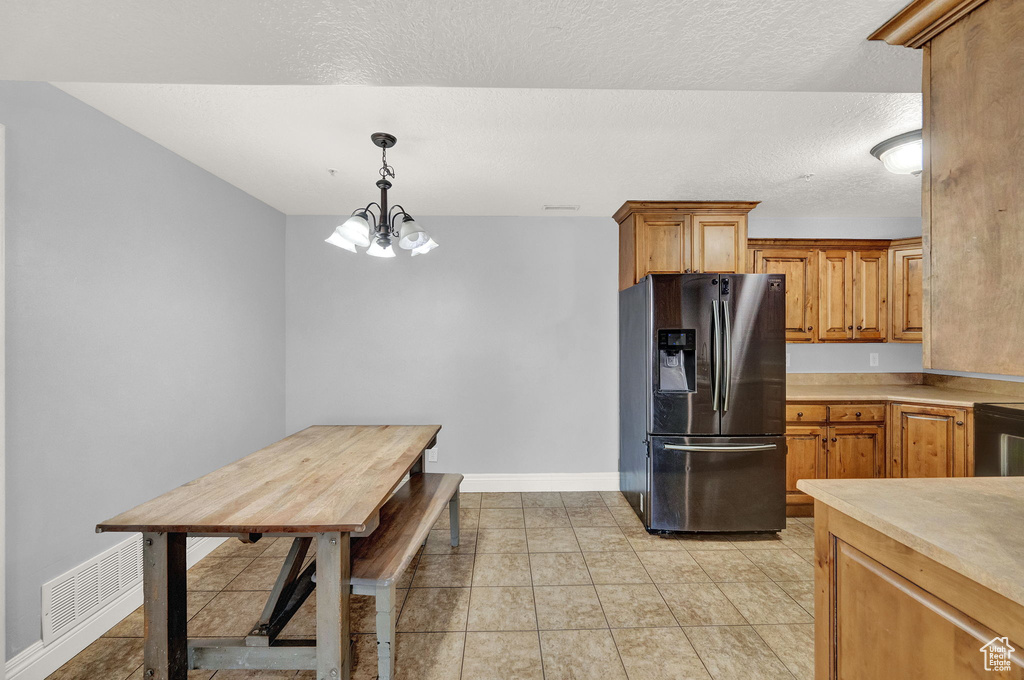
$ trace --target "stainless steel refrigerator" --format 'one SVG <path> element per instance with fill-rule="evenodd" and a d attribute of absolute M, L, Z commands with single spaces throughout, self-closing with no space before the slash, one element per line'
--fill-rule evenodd
<path fill-rule="evenodd" d="M 778 531 L 785 527 L 785 281 L 783 275 L 757 274 L 653 274 L 619 294 L 620 357 L 620 488 L 649 531 L 722 532 Z"/>

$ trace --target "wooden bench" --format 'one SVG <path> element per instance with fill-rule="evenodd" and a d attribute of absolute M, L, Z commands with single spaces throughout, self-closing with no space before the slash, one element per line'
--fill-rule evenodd
<path fill-rule="evenodd" d="M 413 475 L 381 508 L 378 527 L 366 537 L 353 539 L 351 580 L 352 594 L 375 596 L 378 651 L 378 680 L 392 680 L 394 669 L 394 653 L 397 612 L 396 601 L 396 588 L 397 582 L 427 538 L 431 529 L 447 505 L 449 509 L 451 546 L 459 546 L 459 489 L 463 476 L 459 474 L 422 473 Z"/>

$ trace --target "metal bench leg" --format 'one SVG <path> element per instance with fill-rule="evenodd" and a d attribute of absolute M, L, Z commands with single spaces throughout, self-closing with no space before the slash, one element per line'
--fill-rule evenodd
<path fill-rule="evenodd" d="M 456 490 L 452 498 L 449 503 L 450 521 L 451 547 L 457 547 L 459 544 L 459 535 L 460 531 L 459 527 L 460 505 L 460 491 Z"/>
<path fill-rule="evenodd" d="M 376 588 L 376 623 L 378 666 L 378 680 L 392 680 L 394 672 L 394 653 L 396 634 L 397 608 L 396 588 L 393 583 L 389 585 L 381 585 Z"/>

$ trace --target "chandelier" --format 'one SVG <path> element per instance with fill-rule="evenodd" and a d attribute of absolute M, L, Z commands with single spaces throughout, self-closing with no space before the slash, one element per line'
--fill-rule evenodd
<path fill-rule="evenodd" d="M 382 166 L 379 172 L 382 178 L 375 183 L 381 192 L 380 203 L 372 202 L 365 207 L 357 210 L 327 238 L 326 242 L 354 253 L 357 246 L 367 248 L 366 253 L 374 257 L 391 258 L 396 256 L 392 241 L 397 240 L 399 248 L 411 251 L 412 256 L 424 254 L 439 246 L 402 206 L 397 204 L 389 209 L 387 192 L 393 186 L 389 179 L 395 177 L 394 168 L 388 165 L 386 158 L 387 149 L 393 147 L 397 141 L 396 136 L 386 133 L 378 132 L 371 135 L 372 142 L 382 149 Z"/>

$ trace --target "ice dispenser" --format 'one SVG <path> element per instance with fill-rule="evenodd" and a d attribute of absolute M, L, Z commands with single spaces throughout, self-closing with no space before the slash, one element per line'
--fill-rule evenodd
<path fill-rule="evenodd" d="M 692 329 L 660 329 L 658 333 L 658 350 L 659 354 L 658 391 L 694 392 L 695 383 L 695 344 L 696 331 Z"/>

